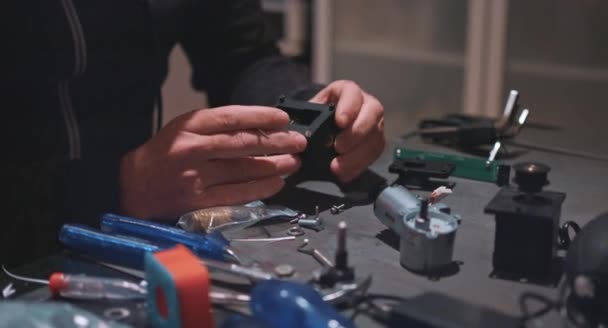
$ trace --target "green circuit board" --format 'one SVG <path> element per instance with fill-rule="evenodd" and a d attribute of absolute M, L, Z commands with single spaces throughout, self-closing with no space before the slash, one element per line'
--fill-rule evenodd
<path fill-rule="evenodd" d="M 452 176 L 475 180 L 479 181 L 492 182 L 500 184 L 506 179 L 508 184 L 509 174 L 509 167 L 498 161 L 487 162 L 485 159 L 481 159 L 456 155 L 416 150 L 404 148 L 395 148 L 393 158 L 404 160 L 413 159 L 449 163 L 453 164 L 455 168 Z"/>

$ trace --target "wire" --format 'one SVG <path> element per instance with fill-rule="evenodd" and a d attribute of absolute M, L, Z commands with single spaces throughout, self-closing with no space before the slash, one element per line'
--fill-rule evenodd
<path fill-rule="evenodd" d="M 356 302 L 354 306 L 354 312 L 351 314 L 350 319 L 353 320 L 360 314 L 364 314 L 375 320 L 381 321 L 385 321 L 389 320 L 390 310 L 387 310 L 380 305 L 373 301 L 384 300 L 392 302 L 399 303 L 407 301 L 407 299 L 402 297 L 398 296 L 383 294 L 365 294 L 360 297 Z M 363 305 L 367 306 L 362 308 L 362 304 Z"/>
<path fill-rule="evenodd" d="M 555 309 L 555 310 L 559 309 L 559 303 L 547 297 L 540 294 L 529 292 L 525 292 L 519 297 L 519 302 L 520 308 L 523 313 L 522 320 L 526 321 L 540 317 Z M 544 303 L 544 307 L 534 312 L 530 312 L 528 305 L 528 300 L 535 300 L 541 303 Z"/>
<path fill-rule="evenodd" d="M 48 285 L 49 283 L 49 281 L 47 280 L 31 278 L 16 275 L 12 273 L 11 273 L 2 265 L 1 267 L 5 274 L 15 279 L 23 281 L 35 283 L 44 284 Z"/>

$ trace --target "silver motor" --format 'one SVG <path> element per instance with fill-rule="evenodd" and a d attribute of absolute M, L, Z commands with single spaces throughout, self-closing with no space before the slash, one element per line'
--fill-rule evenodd
<path fill-rule="evenodd" d="M 452 263 L 452 258 L 456 231 L 460 223 L 460 216 L 450 214 L 450 209 L 443 203 L 429 204 L 429 199 L 422 199 L 402 186 L 396 185 L 387 187 L 381 191 L 374 204 L 374 213 L 379 220 L 400 236 L 400 263 L 406 268 L 413 271 L 423 273 L 430 273 L 438 271 Z"/>

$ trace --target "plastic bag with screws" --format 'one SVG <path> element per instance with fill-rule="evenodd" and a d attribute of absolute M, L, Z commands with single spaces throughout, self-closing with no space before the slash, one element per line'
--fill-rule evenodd
<path fill-rule="evenodd" d="M 211 233 L 217 231 L 224 232 L 242 229 L 264 220 L 281 217 L 290 218 L 296 217 L 299 213 L 296 211 L 283 206 L 265 206 L 259 207 L 237 206 L 222 206 L 198 210 L 184 214 L 179 219 L 177 225 L 186 231 L 204 233 Z"/>

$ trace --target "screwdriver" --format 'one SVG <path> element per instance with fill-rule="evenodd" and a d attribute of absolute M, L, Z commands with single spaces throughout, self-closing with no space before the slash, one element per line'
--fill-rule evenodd
<path fill-rule="evenodd" d="M 321 295 L 312 286 L 290 281 L 271 280 L 260 282 L 256 285 L 251 292 L 250 309 L 255 319 L 261 322 L 266 326 L 272 328 L 288 327 L 295 328 L 310 328 L 321 327 L 344 328 L 353 328 L 354 324 L 338 312 L 328 303 L 324 301 Z"/>
<path fill-rule="evenodd" d="M 51 274 L 49 280 L 18 276 L 10 272 L 2 265 L 2 270 L 10 277 L 17 280 L 48 285 L 50 291 L 53 296 L 61 296 L 66 298 L 81 299 L 108 299 L 113 300 L 136 299 L 141 299 L 145 297 L 146 293 L 145 281 L 140 284 L 125 280 L 116 278 L 96 277 L 81 275 L 74 275 L 57 272 Z"/>
<path fill-rule="evenodd" d="M 65 298 L 78 299 L 88 299 L 131 300 L 144 299 L 147 293 L 147 289 L 146 281 L 142 279 L 140 284 L 123 279 L 91 276 L 69 274 L 57 272 L 51 274 L 49 280 L 25 277 L 11 273 L 2 265 L 2 270 L 10 277 L 17 280 L 48 285 L 51 293 L 54 297 L 60 296 Z M 231 305 L 246 305 L 250 300 L 249 295 L 244 294 L 210 291 L 209 296 L 214 304 Z M 142 275 L 136 277 L 141 279 L 146 278 Z"/>
<path fill-rule="evenodd" d="M 139 270 L 143 269 L 144 265 L 144 257 L 146 252 L 154 252 L 168 248 L 167 244 L 160 244 L 139 238 L 112 234 L 96 230 L 84 225 L 68 224 L 64 224 L 59 233 L 59 239 L 64 245 L 78 253 L 92 258 L 96 260 Z M 273 275 L 269 273 L 256 269 L 246 267 L 231 263 L 227 263 L 209 258 L 205 258 L 203 262 L 211 271 L 219 271 L 238 276 L 244 277 L 255 281 L 272 279 Z"/>
<path fill-rule="evenodd" d="M 234 252 L 229 247 L 229 241 L 222 236 L 219 232 L 206 235 L 199 234 L 185 231 L 181 229 L 151 221 L 138 219 L 108 213 L 101 216 L 100 226 L 102 231 L 118 235 L 130 236 L 152 241 L 158 244 L 171 247 L 177 244 L 182 244 L 187 247 L 197 255 L 202 258 L 220 260 L 226 260 L 231 262 L 240 263 L 239 259 Z"/>

